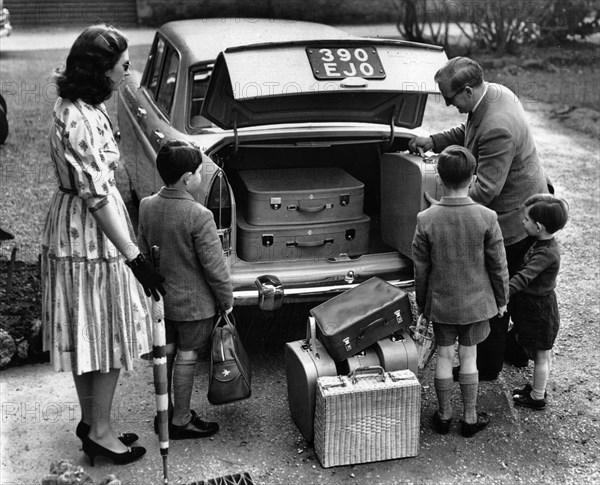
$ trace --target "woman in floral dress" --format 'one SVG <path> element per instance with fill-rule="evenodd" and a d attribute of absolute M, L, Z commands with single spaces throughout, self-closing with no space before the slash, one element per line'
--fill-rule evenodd
<path fill-rule="evenodd" d="M 139 458 L 146 452 L 143 447 L 127 447 L 138 439 L 134 433 L 118 435 L 110 424 L 110 411 L 121 367 L 132 370 L 134 358 L 151 351 L 152 339 L 147 295 L 159 299 L 164 279 L 140 254 L 125 205 L 116 187 L 114 174 L 121 157 L 104 103 L 127 77 L 130 65 L 126 38 L 119 30 L 105 26 L 93 26 L 85 29 L 73 44 L 64 69 L 55 72 L 59 95 L 54 108 L 50 139 L 51 155 L 56 171 L 58 187 L 51 201 L 42 237 L 42 315 L 44 330 L 44 344 L 55 370 L 72 372 L 82 412 L 82 419 L 76 431 L 93 466 L 95 456 L 103 455 L 118 463 L 127 463 Z"/>

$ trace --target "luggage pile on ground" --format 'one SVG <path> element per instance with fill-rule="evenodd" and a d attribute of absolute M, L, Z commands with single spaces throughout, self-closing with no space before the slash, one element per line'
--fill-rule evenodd
<path fill-rule="evenodd" d="M 414 456 L 418 455 L 419 443 L 421 387 L 417 379 L 418 350 L 410 335 L 413 318 L 407 293 L 375 277 L 311 309 L 308 320 L 306 339 L 286 343 L 285 356 L 289 406 L 292 417 L 307 442 L 314 444 L 315 451 L 322 465 L 327 467 Z"/>

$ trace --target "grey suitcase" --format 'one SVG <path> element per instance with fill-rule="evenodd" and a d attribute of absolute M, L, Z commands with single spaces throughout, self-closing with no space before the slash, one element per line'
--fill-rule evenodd
<path fill-rule="evenodd" d="M 443 190 L 441 184 L 436 178 L 436 166 L 435 161 L 426 161 L 418 156 L 405 153 L 387 153 L 382 155 L 380 164 L 381 170 L 381 235 L 384 242 L 397 250 L 402 254 L 412 259 L 412 242 L 416 226 L 417 213 L 429 207 L 429 203 L 425 199 L 425 192 L 429 193 L 432 197 L 438 200 L 443 196 Z"/>
<path fill-rule="evenodd" d="M 238 209 L 237 218 L 237 256 L 242 260 L 250 262 L 271 261 L 291 261 L 312 259 L 316 260 L 337 257 L 344 253 L 350 256 L 359 256 L 368 252 L 369 242 L 370 218 L 364 214 L 359 220 L 335 222 L 323 224 L 306 224 L 259 226 L 248 224 Z"/>
<path fill-rule="evenodd" d="M 301 224 L 312 223 L 325 223 L 361 219 L 363 215 L 364 191 L 364 184 L 339 167 L 307 167 L 260 170 L 244 170 L 239 172 L 245 220 L 252 225 Z"/>
<path fill-rule="evenodd" d="M 314 436 L 314 421 L 316 397 L 316 383 L 318 377 L 337 375 L 336 365 L 324 347 L 316 338 L 316 325 L 313 318 L 309 317 L 307 327 L 307 338 L 300 340 L 286 343 L 284 355 L 287 383 L 288 400 L 291 416 L 307 442 L 311 443 Z"/>

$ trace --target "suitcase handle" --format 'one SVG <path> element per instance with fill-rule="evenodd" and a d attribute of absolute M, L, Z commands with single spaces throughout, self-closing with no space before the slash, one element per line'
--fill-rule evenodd
<path fill-rule="evenodd" d="M 387 326 L 388 320 L 385 318 L 380 318 L 376 320 L 375 320 L 365 327 L 361 329 L 360 333 L 358 335 L 357 339 L 360 340 L 364 337 L 367 332 L 378 326 L 382 324 Z"/>
<path fill-rule="evenodd" d="M 286 247 L 315 247 L 324 246 L 328 244 L 333 244 L 334 240 L 332 239 L 319 239 L 317 240 L 311 240 L 295 241 L 286 243 Z"/>
<path fill-rule="evenodd" d="M 313 206 L 307 205 L 303 205 L 302 202 L 299 202 L 296 207 L 296 210 L 300 212 L 305 212 L 314 213 L 322 211 L 326 209 L 328 207 L 325 205 Z"/>
<path fill-rule="evenodd" d="M 359 367 L 353 370 L 348 376 L 352 381 L 353 383 L 357 382 L 359 378 L 371 377 L 376 376 L 380 376 L 383 383 L 386 380 L 385 371 L 382 366 L 365 366 L 363 367 Z"/>
<path fill-rule="evenodd" d="M 315 358 L 319 359 L 321 355 L 317 352 L 316 341 L 316 322 L 314 317 L 310 316 L 309 315 L 307 323 L 307 334 L 305 342 L 302 346 L 303 349 L 309 351 L 313 351 L 313 344 L 314 346 Z"/>

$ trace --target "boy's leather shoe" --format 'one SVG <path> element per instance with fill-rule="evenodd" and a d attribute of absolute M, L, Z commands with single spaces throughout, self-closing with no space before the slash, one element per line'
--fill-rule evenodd
<path fill-rule="evenodd" d="M 545 409 L 546 405 L 545 399 L 536 400 L 532 398 L 530 391 L 520 395 L 513 396 L 515 406 L 520 406 L 525 407 L 536 410 L 541 410 Z"/>
<path fill-rule="evenodd" d="M 204 421 L 198 417 L 194 410 L 191 410 L 192 418 L 188 424 L 184 426 L 179 426 L 172 424 L 170 425 L 169 434 L 169 438 L 173 440 L 205 438 L 214 435 L 219 429 L 218 423 Z"/>
<path fill-rule="evenodd" d="M 470 424 L 462 421 L 461 435 L 468 438 L 473 436 L 477 433 L 485 428 L 489 423 L 490 419 L 486 412 L 477 413 L 477 422 Z"/>
<path fill-rule="evenodd" d="M 451 419 L 444 420 L 440 416 L 438 411 L 436 411 L 433 416 L 433 424 L 435 431 L 439 434 L 445 435 L 449 432 L 451 425 Z"/>
<path fill-rule="evenodd" d="M 517 388 L 513 389 L 512 393 L 513 397 L 517 396 L 518 395 L 523 395 L 531 393 L 533 389 L 531 385 L 532 384 L 527 383 L 523 388 L 519 389 Z M 544 400 L 547 396 L 547 392 L 546 391 L 544 394 Z"/>

